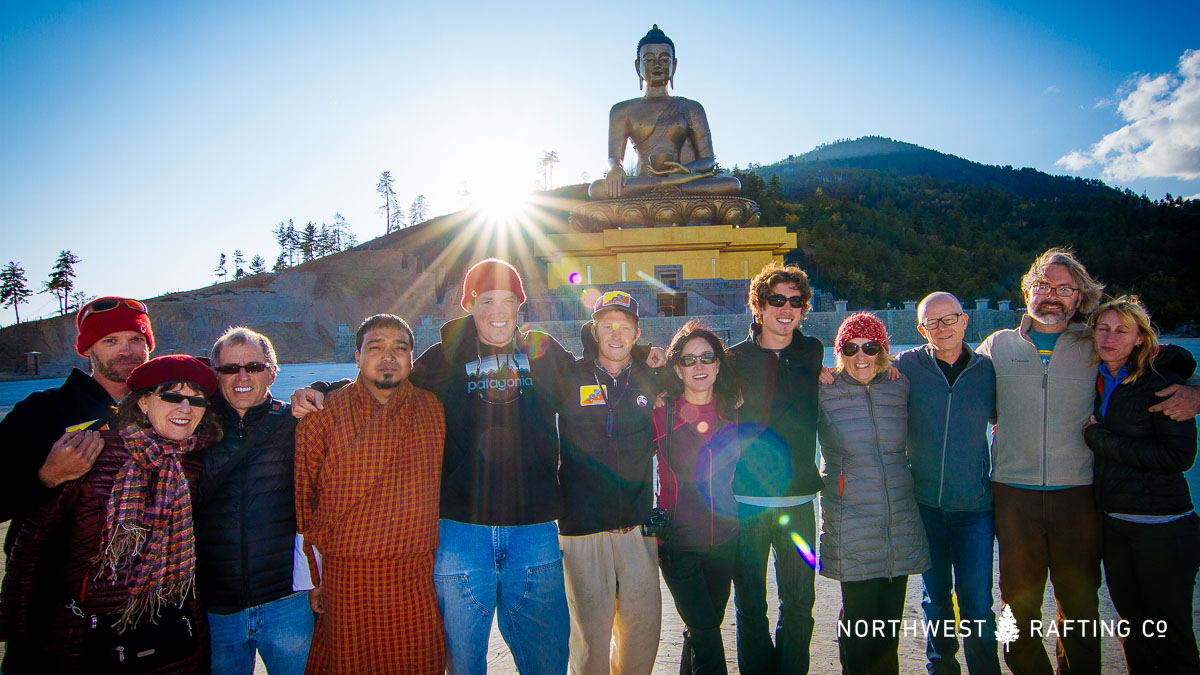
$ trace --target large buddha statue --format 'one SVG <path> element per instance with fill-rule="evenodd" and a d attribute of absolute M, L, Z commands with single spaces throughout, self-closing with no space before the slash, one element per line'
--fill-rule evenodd
<path fill-rule="evenodd" d="M 645 87 L 645 96 L 616 103 L 610 111 L 608 167 L 606 177 L 591 184 L 589 194 L 592 199 L 610 199 L 669 194 L 688 196 L 737 196 L 740 192 L 740 181 L 731 175 L 714 175 L 715 161 L 709 127 L 704 109 L 698 102 L 667 93 L 677 66 L 674 43 L 655 25 L 638 43 L 635 68 Z M 627 175 L 622 167 L 627 140 L 631 140 L 638 157 L 636 175 Z"/>

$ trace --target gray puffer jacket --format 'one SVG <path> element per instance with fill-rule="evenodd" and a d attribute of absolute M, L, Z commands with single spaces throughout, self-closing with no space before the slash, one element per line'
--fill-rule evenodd
<path fill-rule="evenodd" d="M 832 385 L 821 385 L 818 429 L 824 461 L 825 487 L 822 492 L 821 575 L 840 581 L 856 581 L 903 576 L 924 572 L 931 565 L 926 537 L 914 498 L 914 485 L 906 457 L 908 379 L 888 380 L 885 372 L 865 386 L 841 371 Z"/>

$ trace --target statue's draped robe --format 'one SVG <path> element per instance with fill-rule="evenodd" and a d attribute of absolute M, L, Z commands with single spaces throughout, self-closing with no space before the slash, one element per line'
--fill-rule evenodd
<path fill-rule="evenodd" d="M 385 405 L 375 400 L 360 380 L 329 395 L 322 412 L 305 417 L 296 430 L 296 489 L 297 519 L 314 581 L 319 584 L 324 613 L 318 615 L 307 667 L 307 673 L 442 673 L 445 666 L 444 636 L 432 578 L 438 531 L 438 511 L 445 426 L 442 406 L 434 395 L 405 381 Z M 319 570 L 312 549 L 315 547 L 323 559 Z"/>

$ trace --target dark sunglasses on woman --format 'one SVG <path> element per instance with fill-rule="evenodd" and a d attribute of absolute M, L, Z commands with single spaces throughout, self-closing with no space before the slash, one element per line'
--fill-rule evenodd
<path fill-rule="evenodd" d="M 876 356 L 883 350 L 879 343 L 873 341 L 869 341 L 861 345 L 862 352 L 868 356 Z M 860 346 L 853 342 L 847 342 L 841 346 L 841 353 L 847 357 L 851 357 L 858 353 Z"/>
<path fill-rule="evenodd" d="M 202 396 L 188 396 L 175 392 L 164 392 L 157 395 L 163 402 L 174 405 L 181 404 L 185 399 L 191 407 L 204 408 L 209 405 L 209 400 Z"/>
<path fill-rule="evenodd" d="M 680 364 L 684 367 L 690 367 L 695 365 L 697 361 L 705 365 L 711 365 L 717 361 L 717 356 L 712 352 L 706 352 L 699 355 L 688 354 L 680 357 Z"/>

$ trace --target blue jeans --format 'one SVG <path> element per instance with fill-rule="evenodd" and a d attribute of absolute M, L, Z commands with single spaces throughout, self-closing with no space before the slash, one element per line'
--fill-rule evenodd
<path fill-rule="evenodd" d="M 944 621 L 954 622 L 953 594 L 957 597 L 960 619 L 967 622 L 970 636 L 963 638 L 966 661 L 970 675 L 999 675 L 1000 670 L 995 633 L 995 616 L 992 610 L 993 600 L 994 523 L 992 511 L 972 512 L 943 510 L 918 504 L 929 543 L 932 567 L 922 575 L 924 588 L 922 605 L 927 621 L 939 623 L 938 636 L 934 637 L 931 630 L 927 643 L 928 670 L 932 675 L 958 674 L 960 669 L 955 656 L 958 650 L 957 636 L 943 634 Z"/>
<path fill-rule="evenodd" d="M 448 673 L 454 675 L 486 673 L 486 652 L 494 613 L 499 609 L 498 622 L 501 634 L 509 648 L 519 671 L 526 675 L 560 675 L 566 672 L 569 652 L 570 619 L 565 594 L 562 555 L 554 522 L 523 526 L 499 527 L 474 525 L 443 519 L 439 523 L 440 544 L 435 557 L 434 582 L 445 629 Z"/>
<path fill-rule="evenodd" d="M 254 653 L 257 649 L 270 675 L 299 675 L 304 671 L 314 627 L 314 616 L 309 604 L 306 592 L 299 592 L 291 595 L 228 615 L 208 613 L 212 654 L 212 673 L 253 674 L 255 665 Z"/>

